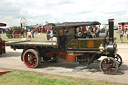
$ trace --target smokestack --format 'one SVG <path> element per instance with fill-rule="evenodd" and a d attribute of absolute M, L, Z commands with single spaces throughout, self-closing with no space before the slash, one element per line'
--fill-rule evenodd
<path fill-rule="evenodd" d="M 114 19 L 108 19 L 109 25 L 109 41 L 115 42 L 114 41 Z"/>

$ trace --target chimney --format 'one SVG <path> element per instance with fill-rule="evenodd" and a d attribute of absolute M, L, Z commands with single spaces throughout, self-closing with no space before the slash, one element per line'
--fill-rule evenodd
<path fill-rule="evenodd" d="M 115 42 L 114 41 L 114 19 L 108 19 L 109 25 L 109 41 Z"/>

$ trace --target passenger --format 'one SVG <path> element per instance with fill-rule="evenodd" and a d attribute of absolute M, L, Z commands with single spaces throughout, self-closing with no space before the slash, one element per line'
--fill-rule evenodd
<path fill-rule="evenodd" d="M 86 38 L 86 29 L 83 34 L 82 32 L 82 38 Z"/>
<path fill-rule="evenodd" d="M 92 38 L 92 36 L 88 27 L 86 30 L 86 38 Z"/>
<path fill-rule="evenodd" d="M 99 32 L 100 32 L 98 28 L 96 28 L 96 37 L 99 37 Z"/>
<path fill-rule="evenodd" d="M 76 33 L 79 33 L 80 32 L 80 28 L 78 26 L 76 29 Z"/>
<path fill-rule="evenodd" d="M 94 27 L 92 30 L 92 37 L 95 38 L 96 36 L 96 31 Z"/>
<path fill-rule="evenodd" d="M 82 37 L 82 35 L 80 27 L 77 27 L 76 30 L 76 38 L 78 38 Z"/>
<path fill-rule="evenodd" d="M 105 28 L 102 28 L 101 31 L 101 33 L 105 33 Z"/>
<path fill-rule="evenodd" d="M 79 33 L 78 32 L 76 36 L 78 37 L 76 38 L 81 38 L 82 37 L 82 33 L 80 32 Z"/>
<path fill-rule="evenodd" d="M 64 35 L 68 35 L 68 30 L 66 28 L 64 31 Z"/>
<path fill-rule="evenodd" d="M 50 34 L 49 36 L 50 32 L 48 29 L 46 32 L 47 36 L 47 40 L 50 40 Z"/>
<path fill-rule="evenodd" d="M 52 27 L 53 33 L 53 37 L 57 37 L 57 33 L 54 27 Z"/>
<path fill-rule="evenodd" d="M 50 30 L 49 36 L 50 34 L 50 40 L 53 41 L 53 30 Z"/>
<path fill-rule="evenodd" d="M 84 33 L 85 32 L 85 28 L 83 27 L 81 27 L 81 32 Z"/>

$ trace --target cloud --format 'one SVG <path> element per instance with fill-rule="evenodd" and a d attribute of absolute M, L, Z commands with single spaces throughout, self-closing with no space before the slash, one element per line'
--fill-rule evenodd
<path fill-rule="evenodd" d="M 39 1 L 33 0 L 0 0 L 0 22 L 4 22 L 8 24 L 7 25 L 11 26 L 16 25 L 20 25 L 20 23 L 19 23 L 21 18 L 26 18 L 28 22 L 28 25 L 33 24 L 41 24 L 47 22 L 45 21 L 52 22 L 58 22 L 77 21 L 94 21 L 96 20 L 101 22 L 102 23 L 107 23 L 107 20 L 110 18 L 115 18 L 117 24 L 120 21 L 127 21 L 128 13 L 128 9 L 127 11 L 128 5 L 127 6 L 128 1 L 126 0 L 37 0 Z"/>

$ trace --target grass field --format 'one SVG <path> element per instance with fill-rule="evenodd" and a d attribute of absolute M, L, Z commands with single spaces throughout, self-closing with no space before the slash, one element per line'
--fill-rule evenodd
<path fill-rule="evenodd" d="M 8 38 L 6 35 L 6 33 L 2 33 L 4 34 L 0 34 L 0 36 L 3 40 L 8 41 L 17 41 L 30 40 L 47 40 L 46 37 L 46 33 L 36 34 L 35 33 L 34 38 L 27 38 L 29 37 L 23 38 L 24 37 L 16 38 Z"/>
<path fill-rule="evenodd" d="M 8 41 L 16 41 L 29 40 L 47 40 L 46 35 L 46 33 L 36 34 L 35 33 L 35 37 L 30 39 L 31 38 L 22 38 L 24 37 L 18 38 L 8 38 L 5 33 L 3 34 L 0 35 L 0 36 L 3 40 Z M 119 35 L 118 30 L 114 30 L 114 37 L 116 37 L 116 42 L 119 43 L 121 42 L 120 39 Z M 128 43 L 128 41 L 126 35 L 123 36 L 123 41 L 124 43 Z"/>
<path fill-rule="evenodd" d="M 70 77 L 55 75 L 40 73 L 32 72 L 28 71 L 24 71 L 14 70 L 13 71 L 0 76 L 0 85 L 124 85 L 126 84 L 117 83 L 113 82 L 105 81 L 90 79 L 86 79 L 78 78 Z"/>

